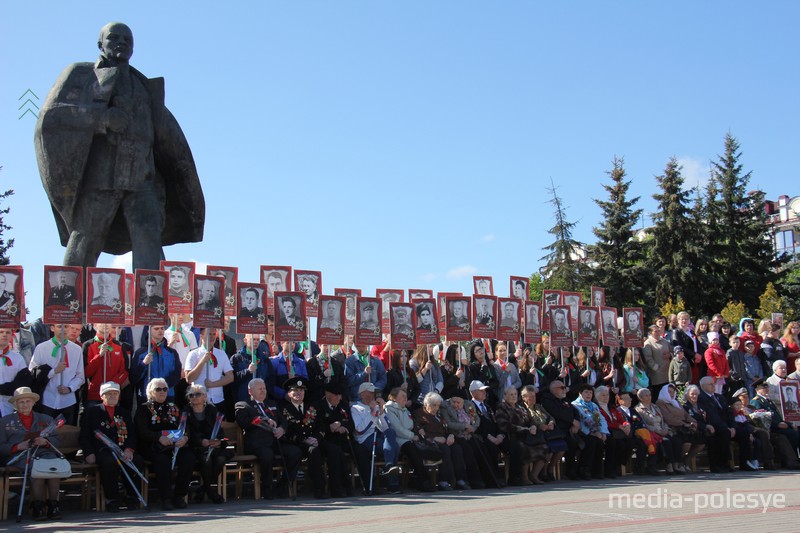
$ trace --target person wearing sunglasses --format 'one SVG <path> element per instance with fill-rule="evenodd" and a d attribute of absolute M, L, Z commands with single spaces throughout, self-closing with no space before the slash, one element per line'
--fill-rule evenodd
<path fill-rule="evenodd" d="M 182 435 L 174 441 L 167 433 L 180 428 L 181 412 L 175 404 L 168 401 L 169 386 L 164 378 L 154 378 L 147 385 L 146 391 L 148 400 L 137 408 L 134 420 L 138 441 L 138 449 L 147 460 L 151 461 L 162 509 L 166 511 L 175 508 L 184 509 L 187 505 L 185 500 L 195 460 L 187 446 L 190 429 L 186 427 Z M 175 454 L 175 469 L 177 473 L 173 489 L 171 484 L 172 474 L 173 454 Z"/>
<path fill-rule="evenodd" d="M 193 384 L 188 387 L 186 395 L 187 401 L 187 406 L 184 410 L 187 416 L 187 425 L 189 436 L 188 446 L 195 458 L 195 468 L 200 471 L 203 485 L 195 494 L 196 503 L 202 503 L 206 496 L 213 502 L 218 504 L 226 501 L 211 485 L 217 481 L 226 461 L 233 457 L 233 451 L 228 449 L 228 442 L 221 426 L 217 428 L 217 432 L 213 435 L 219 411 L 209 400 L 207 390 L 203 385 Z"/>

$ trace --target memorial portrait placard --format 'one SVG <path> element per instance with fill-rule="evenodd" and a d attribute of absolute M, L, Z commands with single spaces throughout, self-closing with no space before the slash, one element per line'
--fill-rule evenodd
<path fill-rule="evenodd" d="M 165 296 L 168 286 L 168 273 L 162 270 L 137 269 L 134 274 L 135 284 L 134 324 L 139 325 L 165 325 L 168 321 L 169 304 Z"/>
<path fill-rule="evenodd" d="M 643 314 L 642 308 L 623 308 L 623 345 L 626 347 L 635 347 L 642 348 L 644 343 Z"/>
<path fill-rule="evenodd" d="M 509 296 L 523 302 L 527 301 L 529 298 L 529 278 L 518 276 L 510 276 L 510 287 Z"/>
<path fill-rule="evenodd" d="M 340 296 L 321 295 L 318 300 L 319 314 L 317 325 L 316 341 L 318 344 L 335 345 L 340 345 L 344 343 L 344 325 L 346 321 L 346 297 Z"/>
<path fill-rule="evenodd" d="M 785 422 L 800 422 L 800 381 L 794 380 L 780 380 L 779 385 L 780 401 L 781 401 L 783 416 Z"/>
<path fill-rule="evenodd" d="M 295 290 L 304 292 L 306 299 L 306 317 L 318 317 L 319 298 L 323 291 L 322 284 L 322 276 L 321 271 L 299 270 L 294 270 Z"/>
<path fill-rule="evenodd" d="M 391 338 L 392 349 L 401 350 L 414 350 L 417 346 L 414 319 L 414 305 L 410 303 L 392 302 L 390 306 Z"/>
<path fill-rule="evenodd" d="M 267 287 L 263 284 L 244 282 L 237 282 L 235 293 L 238 300 L 241 304 L 236 315 L 236 331 L 240 334 L 251 334 L 258 335 L 268 333 L 267 318 Z"/>
<path fill-rule="evenodd" d="M 446 337 L 448 341 L 467 341 L 473 338 L 471 315 L 471 308 L 472 298 L 469 296 L 447 296 L 445 300 L 445 307 L 447 315 L 446 320 Z"/>
<path fill-rule="evenodd" d="M 125 273 L 124 269 L 87 267 L 87 322 L 121 326 L 125 325 Z"/>
<path fill-rule="evenodd" d="M 475 295 L 494 295 L 492 276 L 473 276 L 473 286 Z"/>
<path fill-rule="evenodd" d="M 570 307 L 567 305 L 551 305 L 549 310 L 550 328 L 550 344 L 554 347 L 569 347 L 573 346 L 573 340 L 571 326 Z"/>
<path fill-rule="evenodd" d="M 373 298 L 359 296 L 356 300 L 356 320 L 357 324 L 354 341 L 357 347 L 363 351 L 370 345 L 377 345 L 381 343 L 382 337 L 381 321 L 380 316 L 382 304 L 382 299 L 378 297 Z"/>
<path fill-rule="evenodd" d="M 550 310 L 551 306 L 556 305 L 562 305 L 561 291 L 557 290 L 543 290 L 542 295 L 542 300 L 543 304 L 542 311 L 542 329 L 548 331 L 551 329 L 550 318 L 551 317 Z"/>
<path fill-rule="evenodd" d="M 602 333 L 603 345 L 611 347 L 620 347 L 619 331 L 617 325 L 617 308 L 601 306 Z"/>
<path fill-rule="evenodd" d="M 168 277 L 168 284 L 165 288 L 167 303 L 170 313 L 192 313 L 193 305 L 193 282 L 196 268 L 194 262 L 187 262 L 160 260 L 160 269 L 166 273 Z"/>
<path fill-rule="evenodd" d="M 582 302 L 582 297 L 581 293 L 564 291 L 561 296 L 561 304 L 570 306 L 571 328 L 575 332 L 578 327 L 578 310 Z"/>
<path fill-rule="evenodd" d="M 479 295 L 475 294 L 472 299 L 473 304 L 472 315 L 472 324 L 473 336 L 476 338 L 482 338 L 495 339 L 497 332 L 497 297 L 488 295 Z"/>
<path fill-rule="evenodd" d="M 525 328 L 524 332 L 525 342 L 532 344 L 542 342 L 541 312 L 542 304 L 537 301 L 527 300 L 525 303 Z"/>
<path fill-rule="evenodd" d="M 78 266 L 62 266 L 44 265 L 44 313 L 43 320 L 45 324 L 84 324 L 83 316 L 85 311 L 84 306 L 83 268 Z"/>
<path fill-rule="evenodd" d="M 193 310 L 193 327 L 202 328 L 224 329 L 224 321 L 223 304 L 221 296 L 224 295 L 224 289 L 225 280 L 223 277 L 203 275 L 194 275 Z"/>
<path fill-rule="evenodd" d="M 270 314 L 274 308 L 274 292 L 279 291 L 292 291 L 292 266 L 282 266 L 260 265 L 260 275 L 261 283 L 267 286 L 267 308 Z"/>
<path fill-rule="evenodd" d="M 590 292 L 591 294 L 591 299 L 590 306 L 595 307 L 601 307 L 605 306 L 605 289 L 601 287 L 595 286 L 591 286 Z"/>
<path fill-rule="evenodd" d="M 381 298 L 381 329 L 383 333 L 387 334 L 391 331 L 390 316 L 390 304 L 397 302 L 404 302 L 404 290 L 400 289 L 382 289 L 380 288 L 376 290 L 376 297 Z"/>
<path fill-rule="evenodd" d="M 336 288 L 333 293 L 337 296 L 341 296 L 346 297 L 344 330 L 345 335 L 354 335 L 356 330 L 356 299 L 362 295 L 361 289 Z"/>
<path fill-rule="evenodd" d="M 438 308 L 437 306 L 439 330 L 442 333 L 446 333 L 447 323 L 447 311 L 446 298 L 449 297 L 463 296 L 463 294 L 459 292 L 438 292 L 436 298 L 437 296 Z"/>
<path fill-rule="evenodd" d="M 231 317 L 237 315 L 239 303 L 238 296 L 236 289 L 238 281 L 238 267 L 208 265 L 206 268 L 206 274 L 212 276 L 223 277 L 225 280 L 224 289 L 225 287 L 225 294 L 222 301 L 223 305 L 223 315 Z"/>
<path fill-rule="evenodd" d="M 22 266 L 10 265 L 8 266 L 0 266 L 0 327 L 14 329 L 19 328 L 24 319 L 24 294 L 23 271 Z"/>
<path fill-rule="evenodd" d="M 416 339 L 417 345 L 430 344 L 438 344 L 440 340 L 436 308 L 436 299 L 432 297 L 428 298 L 421 298 L 413 299 L 412 303 L 414 307 L 416 335 Z"/>
<path fill-rule="evenodd" d="M 408 289 L 409 297 L 409 301 L 413 301 L 415 300 L 429 298 L 434 298 L 434 291 L 427 289 Z"/>
<path fill-rule="evenodd" d="M 522 301 L 513 296 L 508 298 L 502 297 L 498 297 L 498 311 L 500 315 L 497 331 L 497 340 L 504 341 L 519 342 L 521 334 L 521 322 L 523 307 Z"/>
<path fill-rule="evenodd" d="M 577 345 L 586 347 L 591 346 L 599 346 L 600 340 L 599 329 L 600 331 L 600 309 L 597 307 L 583 306 L 579 306 L 579 322 L 577 332 Z"/>
<path fill-rule="evenodd" d="M 306 298 L 304 293 L 300 291 L 275 291 L 273 294 L 274 299 L 275 335 L 276 342 L 280 343 L 285 341 L 292 342 L 299 342 L 307 340 L 307 317 L 305 309 Z"/>

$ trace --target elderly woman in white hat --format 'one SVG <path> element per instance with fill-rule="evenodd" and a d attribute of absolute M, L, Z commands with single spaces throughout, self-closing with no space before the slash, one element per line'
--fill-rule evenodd
<path fill-rule="evenodd" d="M 101 384 L 99 394 L 103 403 L 85 408 L 83 416 L 79 442 L 87 463 L 98 465 L 106 501 L 106 511 L 111 512 L 118 512 L 122 503 L 120 496 L 118 483 L 121 475 L 120 468 L 112 451 L 95 436 L 95 431 L 100 431 L 122 450 L 127 460 L 132 460 L 135 466 L 142 472 L 144 462 L 140 455 L 134 453 L 136 446 L 136 433 L 130 412 L 119 405 L 121 387 L 118 383 L 112 381 Z M 138 498 L 129 483 L 126 482 L 127 500 L 124 504 L 129 510 L 137 509 L 139 505 Z M 129 470 L 130 477 L 136 480 L 136 474 Z"/>
<path fill-rule="evenodd" d="M 54 421 L 50 416 L 33 411 L 33 406 L 40 398 L 39 394 L 33 393 L 29 387 L 19 387 L 8 401 L 15 407 L 15 412 L 0 419 L 0 455 L 5 463 L 19 453 L 31 448 L 38 457 L 53 455 L 51 448 L 59 445 L 55 433 L 46 439 L 37 435 Z M 31 513 L 34 520 L 61 519 L 59 499 L 60 478 L 50 479 L 31 479 Z M 16 461 L 15 466 L 20 467 L 24 466 L 24 458 Z M 45 487 L 49 498 L 45 505 Z"/>

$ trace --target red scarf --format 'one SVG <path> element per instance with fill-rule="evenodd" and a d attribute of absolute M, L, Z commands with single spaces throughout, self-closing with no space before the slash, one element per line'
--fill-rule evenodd
<path fill-rule="evenodd" d="M 161 343 L 158 343 L 158 344 L 151 340 L 151 344 L 153 349 L 159 354 L 157 355 L 162 355 L 162 350 Z"/>
<path fill-rule="evenodd" d="M 214 356 L 213 347 L 212 350 L 208 353 L 210 353 L 210 358 L 208 363 L 209 365 L 213 365 L 214 368 L 216 368 L 218 364 L 218 361 L 215 355 Z"/>
<path fill-rule="evenodd" d="M 32 427 L 34 419 L 33 411 L 27 415 L 24 415 L 18 412 L 18 414 L 20 421 L 23 425 L 27 431 L 30 431 Z"/>

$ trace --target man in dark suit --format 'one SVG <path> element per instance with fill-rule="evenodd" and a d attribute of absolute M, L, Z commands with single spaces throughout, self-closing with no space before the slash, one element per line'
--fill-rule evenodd
<path fill-rule="evenodd" d="M 345 452 L 351 452 L 351 445 L 348 441 L 354 430 L 353 421 L 346 406 L 342 404 L 344 388 L 340 383 L 331 381 L 325 385 L 325 397 L 313 404 L 317 412 L 316 422 L 318 431 L 322 436 L 321 445 L 323 452 L 328 458 L 328 484 L 330 496 L 336 498 L 346 495 L 352 495 L 353 490 L 347 470 L 344 466 L 344 460 Z"/>
<path fill-rule="evenodd" d="M 49 292 L 48 305 L 54 305 L 69 306 L 70 301 L 71 301 L 78 297 L 75 286 L 67 284 L 67 272 L 58 272 L 57 275 L 58 279 L 58 283 L 56 286 L 52 286 Z"/>
<path fill-rule="evenodd" d="M 485 465 L 489 470 L 485 471 L 484 482 L 493 483 L 501 487 L 505 485 L 505 477 L 504 472 L 498 470 L 497 465 L 500 452 L 510 453 L 510 472 L 519 472 L 521 468 L 521 461 L 522 451 L 521 444 L 515 447 L 507 436 L 500 431 L 495 421 L 493 409 L 486 403 L 489 386 L 478 380 L 473 380 L 469 386 L 473 406 L 480 419 L 480 423 L 475 433 L 483 438 L 484 447 L 489 464 Z M 464 409 L 469 409 L 467 404 Z"/>
<path fill-rule="evenodd" d="M 257 455 L 261 469 L 261 490 L 263 499 L 273 499 L 273 467 L 275 454 L 282 454 L 285 474 L 289 480 L 293 480 L 302 457 L 302 452 L 298 447 L 282 439 L 285 435 L 288 425 L 280 411 L 273 402 L 267 400 L 267 392 L 265 382 L 259 378 L 253 378 L 248 385 L 250 400 L 237 402 L 235 406 L 235 419 L 244 432 L 244 453 Z"/>
<path fill-rule="evenodd" d="M 136 447 L 136 433 L 130 413 L 118 404 L 120 396 L 120 385 L 112 381 L 102 384 L 100 390 L 102 404 L 86 408 L 81 425 L 79 441 L 87 464 L 98 464 L 102 484 L 106 499 L 106 510 L 110 512 L 118 512 L 120 508 L 120 499 L 118 483 L 121 472 L 116 459 L 111 450 L 95 437 L 95 431 L 99 430 L 121 448 L 126 458 L 132 461 L 139 471 L 143 471 L 144 459 L 133 451 Z M 125 483 L 127 494 L 126 506 L 129 510 L 138 508 L 139 501 L 130 483 Z M 138 481 L 136 474 L 129 468 L 128 473 L 131 478 Z"/>
<path fill-rule="evenodd" d="M 707 376 L 700 380 L 701 391 L 698 397 L 698 407 L 706 412 L 707 418 L 707 425 L 713 428 L 713 434 L 708 436 L 707 440 L 709 448 L 708 453 L 710 469 L 712 473 L 723 473 L 732 472 L 729 466 L 730 454 L 730 440 L 735 437 L 736 433 L 730 411 L 727 407 L 727 402 L 723 396 L 714 392 L 714 378 Z"/>

